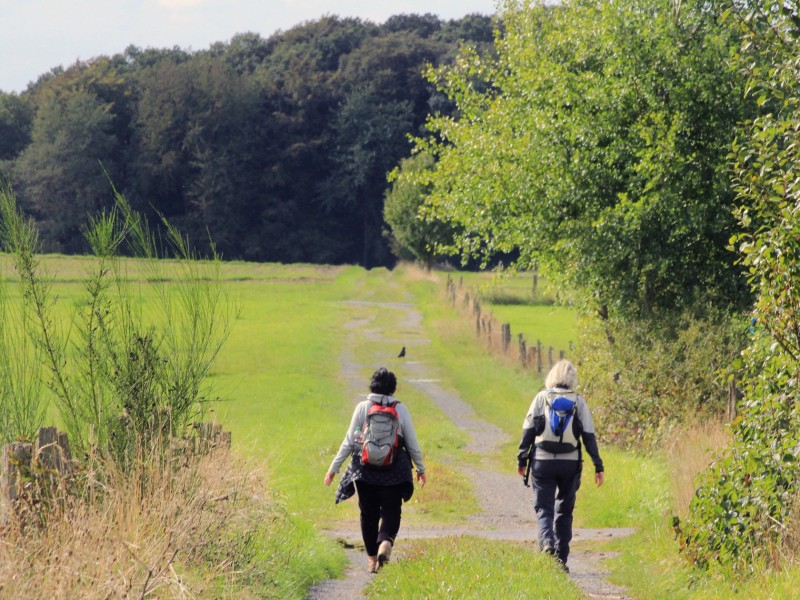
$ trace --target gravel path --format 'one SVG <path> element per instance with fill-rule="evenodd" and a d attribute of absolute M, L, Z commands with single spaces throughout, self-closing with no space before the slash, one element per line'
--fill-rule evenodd
<path fill-rule="evenodd" d="M 363 301 L 348 303 L 362 308 L 359 317 L 347 325 L 349 333 L 341 359 L 341 372 L 353 394 L 355 404 L 363 393 L 371 367 L 355 362 L 353 349 L 364 339 L 384 341 L 389 349 L 407 347 L 408 358 L 399 363 L 389 351 L 385 357 L 376 357 L 376 365 L 382 362 L 397 372 L 399 381 L 412 385 L 438 405 L 470 438 L 465 450 L 478 456 L 494 455 L 500 446 L 508 441 L 508 435 L 497 427 L 477 417 L 471 407 L 452 392 L 440 386 L 428 365 L 414 360 L 415 350 L 430 342 L 424 337 L 421 315 L 412 303 L 383 303 Z M 399 536 L 406 539 L 464 535 L 480 536 L 489 539 L 533 543 L 536 538 L 531 489 L 523 486 L 518 475 L 510 468 L 508 473 L 501 473 L 480 462 L 476 465 L 457 466 L 473 483 L 481 510 L 463 526 L 421 527 L 404 523 Z M 601 562 L 614 554 L 580 549 L 580 542 L 588 540 L 605 540 L 630 534 L 632 529 L 575 529 L 573 541 L 578 547 L 571 552 L 569 563 L 571 577 L 589 599 L 618 600 L 626 599 L 625 590 L 608 582 Z M 350 560 L 344 578 L 324 581 L 310 590 L 307 600 L 348 600 L 360 597 L 371 576 L 365 571 L 366 560 L 357 523 L 353 521 L 326 533 L 343 544 Z M 402 339 L 386 339 L 379 325 L 390 311 L 400 320 L 392 328 L 402 332 Z M 402 559 L 402 545 L 398 544 L 394 557 Z"/>

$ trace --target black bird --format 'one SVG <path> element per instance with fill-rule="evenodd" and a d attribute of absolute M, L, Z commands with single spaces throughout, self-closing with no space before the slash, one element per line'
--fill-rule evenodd
<path fill-rule="evenodd" d="M 406 354 L 406 349 L 404 345 L 398 355 L 398 358 L 401 358 L 405 356 Z"/>

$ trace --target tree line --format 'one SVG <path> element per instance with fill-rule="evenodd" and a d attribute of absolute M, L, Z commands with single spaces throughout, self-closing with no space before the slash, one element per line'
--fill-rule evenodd
<path fill-rule="evenodd" d="M 133 207 L 156 222 L 160 214 L 186 233 L 200 252 L 215 248 L 224 258 L 260 261 L 350 263 L 371 267 L 393 263 L 382 214 L 387 172 L 410 153 L 409 135 L 421 135 L 429 113 L 451 114 L 455 105 L 421 75 L 425 66 L 451 63 L 464 43 L 482 52 L 492 48 L 494 25 L 489 16 L 471 15 L 453 21 L 428 15 L 397 15 L 380 24 L 353 18 L 324 17 L 263 38 L 255 33 L 244 33 L 200 51 L 128 47 L 123 52 L 50 70 L 20 94 L 0 92 L 0 175 L 13 185 L 20 207 L 37 222 L 45 252 L 81 253 L 90 250 L 80 228 L 86 217 L 114 205 L 114 190 L 124 194 Z"/>

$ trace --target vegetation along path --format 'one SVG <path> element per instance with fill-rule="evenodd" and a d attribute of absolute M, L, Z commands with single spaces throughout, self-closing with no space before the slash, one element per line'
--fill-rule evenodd
<path fill-rule="evenodd" d="M 492 424 L 476 416 L 472 408 L 453 392 L 444 388 L 436 378 L 434 366 L 415 359 L 416 351 L 429 343 L 424 334 L 421 315 L 412 302 L 379 302 L 362 301 L 350 303 L 359 308 L 359 316 L 347 325 L 349 331 L 341 359 L 341 370 L 355 403 L 363 396 L 370 369 L 383 363 L 396 371 L 401 385 L 412 385 L 425 394 L 448 415 L 457 426 L 468 434 L 469 440 L 464 451 L 479 457 L 491 457 L 497 454 L 500 446 L 508 442 L 508 434 Z M 462 525 L 423 526 L 404 523 L 399 534 L 401 539 L 424 538 L 458 535 L 472 535 L 489 539 L 534 543 L 536 533 L 531 490 L 523 485 L 515 471 L 513 461 L 509 459 L 507 472 L 500 472 L 484 458 L 478 461 L 467 461 L 457 467 L 472 483 L 481 510 Z M 312 588 L 308 600 L 350 599 L 361 595 L 371 576 L 366 573 L 366 560 L 361 543 L 358 523 L 354 520 L 340 525 L 327 533 L 344 544 L 350 560 L 344 579 L 326 580 Z M 601 562 L 610 554 L 577 548 L 570 555 L 570 576 L 589 599 L 626 599 L 625 590 L 608 582 Z M 575 529 L 574 542 L 590 540 L 605 540 L 631 533 L 631 529 Z M 381 341 L 385 354 L 375 357 L 371 364 L 365 366 L 356 360 L 356 348 L 365 341 Z M 393 358 L 404 344 L 407 348 L 407 356 L 402 360 Z M 403 546 L 400 542 L 394 555 L 403 560 Z M 392 332 L 384 332 L 386 322 L 391 323 Z M 392 338 L 399 331 L 403 339 Z"/>

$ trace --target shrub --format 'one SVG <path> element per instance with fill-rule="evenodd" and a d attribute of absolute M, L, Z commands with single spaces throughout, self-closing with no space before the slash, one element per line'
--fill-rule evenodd
<path fill-rule="evenodd" d="M 725 410 L 728 394 L 726 372 L 738 355 L 745 342 L 745 327 L 739 325 L 739 319 L 710 309 L 704 317 L 698 317 L 687 313 L 657 319 L 629 320 L 585 320 L 581 328 L 583 333 L 576 353 L 581 387 L 591 404 L 599 435 L 620 446 L 636 445 L 650 447 L 674 434 L 680 426 L 719 415 Z"/>
<path fill-rule="evenodd" d="M 703 474 L 694 498 L 690 504 L 691 516 L 688 522 L 678 525 L 677 532 L 680 545 L 688 558 L 702 568 L 718 567 L 733 572 L 752 572 L 767 561 L 778 557 L 783 538 L 789 533 L 788 524 L 795 514 L 800 468 L 798 453 L 800 438 L 800 415 L 797 410 L 797 382 L 780 354 L 768 350 L 749 352 L 749 376 L 740 415 L 733 424 L 734 441 L 730 449 Z"/>

